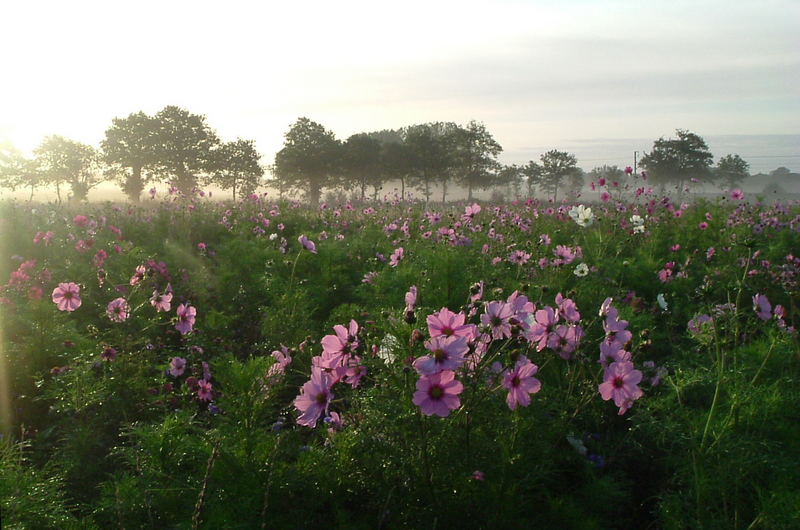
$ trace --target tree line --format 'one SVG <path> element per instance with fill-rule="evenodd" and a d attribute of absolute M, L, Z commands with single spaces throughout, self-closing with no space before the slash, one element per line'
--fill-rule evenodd
<path fill-rule="evenodd" d="M 376 197 L 388 182 L 398 183 L 403 197 L 410 188 L 418 191 L 429 201 L 438 187 L 443 203 L 452 186 L 462 186 L 471 200 L 475 191 L 506 186 L 514 196 L 533 196 L 537 191 L 550 197 L 579 192 L 588 179 L 624 183 L 627 171 L 615 166 L 600 166 L 584 174 L 574 154 L 553 149 L 524 165 L 502 165 L 497 158 L 503 149 L 483 124 L 474 120 L 463 126 L 449 121 L 417 124 L 398 129 L 354 134 L 342 141 L 322 125 L 302 116 L 290 127 L 272 165 L 264 167 L 252 140 L 222 141 L 202 116 L 171 105 L 152 116 L 141 112 L 114 119 L 98 149 L 60 136 L 47 136 L 28 158 L 11 146 L 0 146 L 0 185 L 7 188 L 29 188 L 32 196 L 36 187 L 53 186 L 60 202 L 63 188 L 70 188 L 72 199 L 85 200 L 90 189 L 105 181 L 117 182 L 131 201 L 138 201 L 148 183 L 167 182 L 188 196 L 200 185 L 214 185 L 233 192 L 233 198 L 252 193 L 264 183 L 265 168 L 272 172 L 268 183 L 282 192 L 302 192 L 311 203 L 319 203 L 323 189 L 345 189 L 361 198 Z M 656 185 L 676 184 L 682 188 L 689 179 L 715 181 L 731 189 L 749 175 L 749 165 L 737 155 L 726 155 L 712 168 L 713 158 L 704 140 L 693 132 L 678 130 L 675 138 L 655 140 L 652 150 L 640 160 Z"/>

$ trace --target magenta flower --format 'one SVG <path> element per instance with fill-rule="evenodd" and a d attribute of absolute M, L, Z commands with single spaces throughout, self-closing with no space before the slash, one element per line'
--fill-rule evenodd
<path fill-rule="evenodd" d="M 429 416 L 434 415 L 445 417 L 449 416 L 450 412 L 460 407 L 461 403 L 458 395 L 462 393 L 464 388 L 461 382 L 455 380 L 455 373 L 451 371 L 443 371 L 438 373 L 421 377 L 416 384 L 417 391 L 415 392 L 412 400 L 414 404 L 420 407 L 422 413 Z"/>
<path fill-rule="evenodd" d="M 744 198 L 744 194 L 742 190 L 740 189 L 732 189 L 730 193 L 730 198 L 733 200 L 741 200 Z"/>
<path fill-rule="evenodd" d="M 425 346 L 432 354 L 423 356 L 414 361 L 413 366 L 421 375 L 429 375 L 444 371 L 458 369 L 465 361 L 465 356 L 469 350 L 466 337 L 460 336 L 449 336 L 440 335 L 426 342 Z"/>
<path fill-rule="evenodd" d="M 618 313 L 617 309 L 610 306 L 607 312 L 606 319 L 603 324 L 606 334 L 605 342 L 610 344 L 615 343 L 619 345 L 621 349 L 632 339 L 632 333 L 626 329 L 628 324 L 627 321 L 618 319 Z"/>
<path fill-rule="evenodd" d="M 65 311 L 72 312 L 81 306 L 82 302 L 80 296 L 80 288 L 76 283 L 70 282 L 62 282 L 52 291 L 52 301 L 57 304 L 57 308 L 61 311 Z"/>
<path fill-rule="evenodd" d="M 503 387 L 509 390 L 506 401 L 510 409 L 513 410 L 519 405 L 526 407 L 531 403 L 530 394 L 538 393 L 541 388 L 541 383 L 537 378 L 533 377 L 538 371 L 538 366 L 534 364 L 522 355 L 513 368 L 505 371 L 503 383 Z"/>
<path fill-rule="evenodd" d="M 151 305 L 155 308 L 157 312 L 166 312 L 170 311 L 171 307 L 171 301 L 174 295 L 170 292 L 168 292 L 161 294 L 156 290 L 154 290 L 153 295 L 150 299 Z"/>
<path fill-rule="evenodd" d="M 197 392 L 198 398 L 202 401 L 211 401 L 213 398 L 213 394 L 212 383 L 204 379 L 197 381 Z"/>
<path fill-rule="evenodd" d="M 628 361 L 612 363 L 605 372 L 605 378 L 604 382 L 600 384 L 598 388 L 603 400 L 613 399 L 615 403 L 619 408 L 619 414 L 622 415 L 632 406 L 632 402 L 644 395 L 638 384 L 642 378 L 642 373 L 634 368 L 633 363 Z"/>
<path fill-rule="evenodd" d="M 170 362 L 168 372 L 171 376 L 176 377 L 180 377 L 185 372 L 186 362 L 186 358 L 177 357 L 173 357 Z"/>
<path fill-rule="evenodd" d="M 512 305 L 502 302 L 490 302 L 486 304 L 485 313 L 481 315 L 481 323 L 491 328 L 492 336 L 494 339 L 511 338 L 511 330 L 510 319 L 513 315 Z"/>
<path fill-rule="evenodd" d="M 180 304 L 176 311 L 178 317 L 178 321 L 175 326 L 176 329 L 183 335 L 184 335 L 192 331 L 194 325 L 196 320 L 196 310 L 193 306 L 186 304 Z"/>
<path fill-rule="evenodd" d="M 772 307 L 769 301 L 765 295 L 761 294 L 757 294 L 753 296 L 753 303 L 754 311 L 756 311 L 757 315 L 760 319 L 765 321 L 769 320 L 772 316 Z"/>
<path fill-rule="evenodd" d="M 308 239 L 305 235 L 298 236 L 298 240 L 309 252 L 316 254 L 317 250 L 314 242 Z"/>
<path fill-rule="evenodd" d="M 294 406 L 303 413 L 297 419 L 298 424 L 314 428 L 318 419 L 324 412 L 327 413 L 328 407 L 333 397 L 331 390 L 332 382 L 330 376 L 321 369 L 312 366 L 311 373 L 311 379 L 304 384 L 301 390 L 301 394 L 294 399 Z"/>
<path fill-rule="evenodd" d="M 110 319 L 115 322 L 124 322 L 128 317 L 130 312 L 130 308 L 125 298 L 119 297 L 110 302 L 107 307 L 107 314 Z"/>
<path fill-rule="evenodd" d="M 604 342 L 600 344 L 600 357 L 599 362 L 606 371 L 611 364 L 616 362 L 631 361 L 631 353 L 623 349 L 616 343 L 610 343 Z"/>
<path fill-rule="evenodd" d="M 428 316 L 427 319 L 429 333 L 432 338 L 441 335 L 448 336 L 461 336 L 471 340 L 475 337 L 475 326 L 471 324 L 465 324 L 466 316 L 463 312 L 456 314 L 444 307 L 440 311 Z"/>

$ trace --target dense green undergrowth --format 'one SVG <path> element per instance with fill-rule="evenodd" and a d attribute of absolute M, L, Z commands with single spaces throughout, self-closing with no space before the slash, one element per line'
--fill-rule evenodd
<path fill-rule="evenodd" d="M 476 214 L 463 206 L 393 203 L 331 206 L 313 210 L 290 203 L 251 199 L 235 204 L 169 199 L 140 206 L 2 204 L 2 319 L 4 432 L 0 447 L 0 501 L 4 528 L 495 528 L 792 528 L 800 525 L 800 422 L 800 355 L 796 336 L 800 237 L 797 205 L 678 203 L 641 196 L 637 202 L 594 204 L 592 221 L 582 226 L 566 207 L 534 202 L 484 206 Z M 456 370 L 464 390 L 445 418 L 428 414 L 413 399 L 422 375 L 411 362 L 428 353 L 428 317 L 447 307 L 490 336 L 486 301 L 506 301 L 516 291 L 543 309 L 561 294 L 577 305 L 582 336 L 574 352 L 563 355 L 523 338 L 524 323 L 512 324 L 511 338 L 493 338 L 477 368 Z M 315 427 L 303 425 L 295 401 L 334 326 L 358 322 L 352 349 L 366 373 L 357 384 L 338 383 Z M 598 361 L 610 317 L 599 312 L 610 297 L 632 336 L 624 345 L 641 376 L 642 396 L 621 409 L 597 390 L 608 374 Z M 502 379 L 522 357 L 537 365 L 541 390 L 530 394 L 531 405 L 509 408 Z M 80 288 L 80 307 L 60 311 L 50 294 L 68 281 Z M 171 289 L 172 310 L 158 313 L 149 299 Z M 189 332 L 181 332 L 178 305 L 198 311 Z M 107 304 L 120 297 L 129 305 L 126 318 L 116 321 Z M 281 346 L 293 360 L 275 375 Z M 404 297 L 413 284 L 419 295 L 410 311 Z M 185 373 L 170 362 L 185 359 Z M 207 395 L 197 381 L 212 384 Z"/>

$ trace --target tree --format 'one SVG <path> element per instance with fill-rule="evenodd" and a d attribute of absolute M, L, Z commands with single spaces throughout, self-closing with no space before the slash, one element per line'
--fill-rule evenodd
<path fill-rule="evenodd" d="M 38 169 L 36 161 L 26 157 L 17 149 L 9 143 L 2 143 L 0 146 L 0 186 L 14 190 L 18 187 L 29 187 L 31 191 L 30 200 L 33 198 L 34 189 L 42 183 L 42 176 Z"/>
<path fill-rule="evenodd" d="M 606 181 L 610 186 L 613 182 L 622 183 L 626 177 L 624 170 L 615 165 L 604 165 L 595 167 L 586 174 L 593 182 L 598 182 L 601 178 L 606 180 Z"/>
<path fill-rule="evenodd" d="M 341 154 L 341 144 L 330 131 L 326 130 L 323 126 L 302 116 L 290 128 L 285 137 L 284 146 L 275 156 L 273 172 L 280 185 L 291 188 L 304 190 L 310 202 L 314 205 L 319 203 L 322 188 L 335 184 L 334 173 L 340 164 Z"/>
<path fill-rule="evenodd" d="M 484 124 L 471 120 L 464 129 L 460 127 L 455 132 L 454 149 L 455 167 L 459 175 L 457 179 L 459 183 L 467 187 L 467 200 L 472 200 L 472 189 L 485 189 L 492 185 L 492 178 L 499 167 L 497 156 L 504 150 L 489 132 Z"/>
<path fill-rule="evenodd" d="M 259 164 L 260 156 L 255 147 L 254 141 L 250 140 L 237 139 L 236 141 L 224 143 L 214 151 L 214 169 L 212 174 L 206 178 L 206 183 L 213 183 L 225 190 L 232 189 L 233 198 L 235 202 L 237 189 L 241 189 L 241 195 L 250 195 L 257 189 L 264 174 L 264 168 Z"/>
<path fill-rule="evenodd" d="M 401 197 L 405 200 L 405 192 L 406 180 L 413 170 L 409 149 L 401 138 L 397 141 L 388 141 L 382 144 L 380 154 L 380 167 L 386 181 L 395 179 L 400 181 L 401 187 Z M 373 198 L 376 199 L 380 186 L 373 186 Z"/>
<path fill-rule="evenodd" d="M 511 196 L 519 199 L 521 183 L 523 182 L 523 168 L 514 164 L 511 165 L 502 165 L 498 170 L 496 176 L 493 180 L 497 186 L 507 186 L 511 192 Z"/>
<path fill-rule="evenodd" d="M 678 129 L 676 133 L 677 139 L 667 139 L 661 138 L 655 141 L 652 151 L 644 154 L 641 160 L 641 166 L 648 170 L 652 181 L 664 188 L 666 184 L 673 183 L 677 184 L 679 190 L 683 190 L 685 182 L 692 178 L 703 179 L 711 176 L 711 165 L 714 156 L 709 152 L 707 144 L 701 137 L 688 131 Z"/>
<path fill-rule="evenodd" d="M 130 114 L 127 118 L 115 118 L 105 133 L 105 138 L 101 144 L 104 159 L 109 169 L 109 174 L 121 183 L 121 188 L 131 201 L 138 202 L 146 184 L 155 176 L 152 171 L 156 164 L 156 145 L 159 138 L 158 121 L 142 112 Z"/>
<path fill-rule="evenodd" d="M 750 176 L 749 169 L 749 164 L 745 161 L 737 154 L 733 154 L 721 158 L 718 163 L 714 171 L 714 179 L 722 183 L 727 189 L 732 189 L 736 187 L 746 178 Z"/>
<path fill-rule="evenodd" d="M 350 136 L 343 145 L 342 160 L 342 171 L 346 180 L 356 185 L 360 189 L 362 201 L 365 197 L 367 185 L 371 182 L 376 183 L 382 179 L 379 170 L 381 142 L 377 139 L 365 133 L 360 133 Z"/>
<path fill-rule="evenodd" d="M 545 192 L 553 195 L 554 201 L 558 201 L 558 189 L 564 179 L 569 177 L 573 177 L 580 174 L 580 170 L 577 166 L 577 160 L 574 155 L 563 151 L 552 150 L 541 155 L 540 159 L 542 168 L 541 187 Z"/>
<path fill-rule="evenodd" d="M 167 179 L 185 195 L 190 195 L 197 186 L 197 177 L 201 175 L 209 176 L 218 168 L 214 165 L 219 161 L 213 152 L 219 147 L 220 142 L 215 132 L 207 125 L 205 116 L 193 114 L 186 110 L 175 106 L 167 106 L 156 114 L 154 118 L 153 171 L 162 178 Z"/>
<path fill-rule="evenodd" d="M 70 184 L 74 200 L 86 200 L 89 190 L 100 182 L 99 173 L 97 165 L 98 156 L 94 148 L 88 145 L 70 140 L 56 135 L 45 138 L 35 151 L 36 161 L 43 183 L 56 185 L 58 201 L 61 202 L 61 185 Z"/>
<path fill-rule="evenodd" d="M 451 163 L 445 137 L 447 125 L 439 123 L 428 123 L 406 127 L 403 131 L 403 137 L 410 163 L 413 183 L 425 196 L 427 202 L 432 195 L 431 186 L 437 179 L 442 182 L 445 197 L 448 177 L 447 171 L 450 167 Z"/>
<path fill-rule="evenodd" d="M 527 194 L 529 198 L 534 196 L 534 186 L 542 184 L 543 170 L 542 166 L 534 161 L 529 161 L 529 163 L 521 168 L 522 175 L 524 176 L 527 188 Z"/>

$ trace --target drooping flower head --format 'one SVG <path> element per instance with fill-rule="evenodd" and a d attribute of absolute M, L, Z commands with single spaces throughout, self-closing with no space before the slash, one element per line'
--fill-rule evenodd
<path fill-rule="evenodd" d="M 57 304 L 57 308 L 61 311 L 66 311 L 70 312 L 76 310 L 82 303 L 80 296 L 80 288 L 76 283 L 70 282 L 62 282 L 52 291 L 52 301 Z"/>
<path fill-rule="evenodd" d="M 312 253 L 316 254 L 317 252 L 316 246 L 314 242 L 308 239 L 305 235 L 300 235 L 298 239 L 302 246 Z"/>
<path fill-rule="evenodd" d="M 460 407 L 461 403 L 458 395 L 462 393 L 464 388 L 462 383 L 455 379 L 455 373 L 451 371 L 443 371 L 435 374 L 423 376 L 418 380 L 416 386 L 417 390 L 414 394 L 412 400 L 414 404 L 420 407 L 422 413 L 429 416 L 434 415 L 445 417 L 449 416 L 450 412 Z"/>
<path fill-rule="evenodd" d="M 762 294 L 757 294 L 753 296 L 753 304 L 754 310 L 759 318 L 765 321 L 769 320 L 772 316 L 772 308 L 771 304 L 766 296 Z"/>
<path fill-rule="evenodd" d="M 211 382 L 204 379 L 197 381 L 197 392 L 198 398 L 202 401 L 211 401 L 213 398 L 213 386 Z"/>

